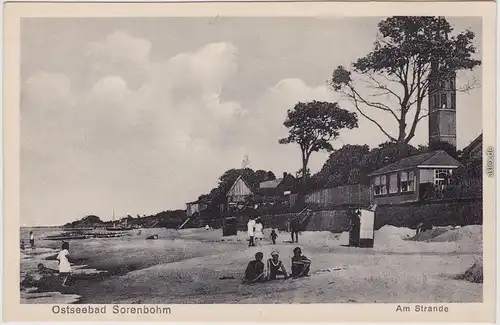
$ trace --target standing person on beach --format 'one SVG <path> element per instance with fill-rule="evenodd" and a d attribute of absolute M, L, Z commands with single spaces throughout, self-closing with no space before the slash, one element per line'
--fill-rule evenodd
<path fill-rule="evenodd" d="M 290 221 L 290 229 L 292 242 L 298 243 L 299 229 L 299 222 L 295 218 Z"/>
<path fill-rule="evenodd" d="M 250 217 L 250 218 L 247 224 L 247 230 L 249 238 L 249 247 L 251 246 L 255 246 L 254 240 L 254 236 L 255 232 L 254 233 L 255 223 L 253 217 Z"/>
<path fill-rule="evenodd" d="M 257 241 L 258 245 L 262 245 L 263 237 L 264 237 L 263 232 L 263 225 L 260 219 L 261 218 L 257 218 L 255 225 L 255 238 Z"/>
<path fill-rule="evenodd" d="M 271 232 L 270 236 L 273 244 L 274 245 L 276 244 L 276 240 L 278 236 L 275 230 L 273 229 Z"/>
<path fill-rule="evenodd" d="M 30 245 L 32 249 L 35 249 L 35 240 L 34 236 L 33 231 L 30 231 Z"/>
<path fill-rule="evenodd" d="M 57 260 L 59 261 L 59 273 L 63 278 L 64 279 L 61 285 L 64 287 L 67 287 L 66 283 L 70 275 L 71 271 L 71 266 L 69 260 L 70 256 L 69 249 L 69 243 L 65 242 L 63 242 L 62 247 L 62 249 L 57 256 Z"/>

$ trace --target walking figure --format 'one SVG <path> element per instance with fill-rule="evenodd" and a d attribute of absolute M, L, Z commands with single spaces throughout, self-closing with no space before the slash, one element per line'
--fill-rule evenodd
<path fill-rule="evenodd" d="M 290 230 L 292 242 L 297 243 L 298 243 L 299 229 L 300 228 L 298 220 L 294 219 L 292 219 L 290 223 Z"/>
<path fill-rule="evenodd" d="M 30 243 L 31 249 L 35 249 L 35 240 L 34 235 L 32 231 L 30 231 Z"/>
<path fill-rule="evenodd" d="M 270 236 L 273 244 L 274 245 L 276 244 L 276 240 L 278 236 L 274 229 L 271 232 Z"/>

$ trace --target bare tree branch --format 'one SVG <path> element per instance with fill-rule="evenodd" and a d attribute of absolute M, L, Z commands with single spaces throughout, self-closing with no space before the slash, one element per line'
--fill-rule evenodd
<path fill-rule="evenodd" d="M 360 114 L 367 119 L 376 125 L 387 137 L 393 141 L 395 141 L 397 140 L 393 137 L 387 132 L 384 129 L 377 121 L 370 117 L 360 109 L 358 100 L 357 100 L 356 96 L 351 95 L 344 92 L 343 92 L 348 98 L 352 99 L 353 102 L 355 107 Z"/>
<path fill-rule="evenodd" d="M 377 84 L 376 88 L 384 90 L 388 92 L 397 98 L 400 104 L 401 104 L 402 100 L 400 96 L 395 92 L 385 85 L 384 85 L 377 80 L 373 75 L 374 74 L 368 73 L 370 74 L 367 74 L 370 79 L 371 80 Z"/>
<path fill-rule="evenodd" d="M 417 124 L 419 122 L 423 119 L 429 116 L 430 114 L 430 112 L 427 113 L 422 115 L 418 118 Z"/>

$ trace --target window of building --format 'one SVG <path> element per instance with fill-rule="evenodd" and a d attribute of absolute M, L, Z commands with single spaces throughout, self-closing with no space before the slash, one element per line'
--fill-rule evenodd
<path fill-rule="evenodd" d="M 394 173 L 389 176 L 389 193 L 393 194 L 398 192 L 398 178 L 397 173 Z"/>
<path fill-rule="evenodd" d="M 415 183 L 414 174 L 413 170 L 409 172 L 401 172 L 400 177 L 400 186 L 401 192 L 412 192 L 416 189 L 414 189 Z"/>
<path fill-rule="evenodd" d="M 435 107 L 439 108 L 440 104 L 439 106 L 439 98 L 438 94 L 434 94 L 434 107 Z"/>
<path fill-rule="evenodd" d="M 377 176 L 374 178 L 373 185 L 374 195 L 383 195 L 387 194 L 386 176 L 385 175 L 383 176 Z"/>
<path fill-rule="evenodd" d="M 373 185 L 374 195 L 381 195 L 380 189 L 381 191 L 380 184 L 380 177 L 378 176 L 376 176 L 373 181 Z"/>
<path fill-rule="evenodd" d="M 385 175 L 381 176 L 380 175 L 381 181 L 380 181 L 381 183 L 381 194 L 387 194 L 387 180 Z"/>
<path fill-rule="evenodd" d="M 451 170 L 445 169 L 438 169 L 434 170 L 434 184 L 437 185 L 448 185 L 449 183 L 449 179 L 451 174 Z"/>
<path fill-rule="evenodd" d="M 441 81 L 440 82 L 440 87 L 441 89 L 445 89 L 446 85 L 445 81 L 443 80 Z"/>
<path fill-rule="evenodd" d="M 441 108 L 447 108 L 448 104 L 447 106 L 447 95 L 445 94 L 441 94 Z"/>

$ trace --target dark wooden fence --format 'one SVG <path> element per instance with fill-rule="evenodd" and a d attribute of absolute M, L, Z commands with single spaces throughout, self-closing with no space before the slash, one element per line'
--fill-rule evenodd
<path fill-rule="evenodd" d="M 398 205 L 391 205 L 379 206 L 375 214 L 375 228 L 378 229 L 386 225 L 392 225 L 398 227 L 405 227 L 414 228 L 420 222 L 427 221 L 434 226 L 463 225 L 482 224 L 483 211 L 482 198 L 471 198 L 469 199 L 440 199 L 417 203 L 413 203 Z"/>
<path fill-rule="evenodd" d="M 482 179 L 474 178 L 469 179 L 464 179 L 458 184 L 454 184 L 443 186 L 438 185 L 434 186 L 433 192 L 430 198 L 435 200 L 444 199 L 458 199 L 481 198 L 482 194 L 483 184 Z"/>
<path fill-rule="evenodd" d="M 421 220 L 428 220 L 436 226 L 481 224 L 483 211 L 482 204 L 482 180 L 465 180 L 459 185 L 450 185 L 442 189 L 434 189 L 430 196 L 419 202 L 397 205 L 380 205 L 375 214 L 375 224 L 376 230 L 385 225 L 414 228 Z M 338 232 L 345 230 L 349 220 L 347 212 L 350 207 L 366 207 L 370 205 L 370 188 L 362 185 L 350 185 L 320 190 L 306 195 L 306 205 L 315 212 L 306 226 L 306 230 L 319 231 L 324 230 Z M 246 230 L 246 224 L 250 216 L 255 217 L 259 216 L 266 227 L 287 230 L 286 223 L 300 211 L 292 205 L 296 198 L 296 193 L 290 196 L 290 204 L 277 204 L 266 206 L 262 206 L 254 210 L 250 209 L 242 211 L 226 213 L 238 218 L 238 230 Z M 191 226 L 203 226 L 207 224 L 218 229 L 221 226 L 223 215 L 216 211 L 212 213 L 203 212 L 203 218 Z"/>
<path fill-rule="evenodd" d="M 356 185 L 349 185 L 315 191 L 315 192 L 306 195 L 306 204 L 312 204 L 321 208 L 332 208 L 342 206 L 366 206 L 370 204 L 370 191 L 369 187 L 358 184 Z"/>

